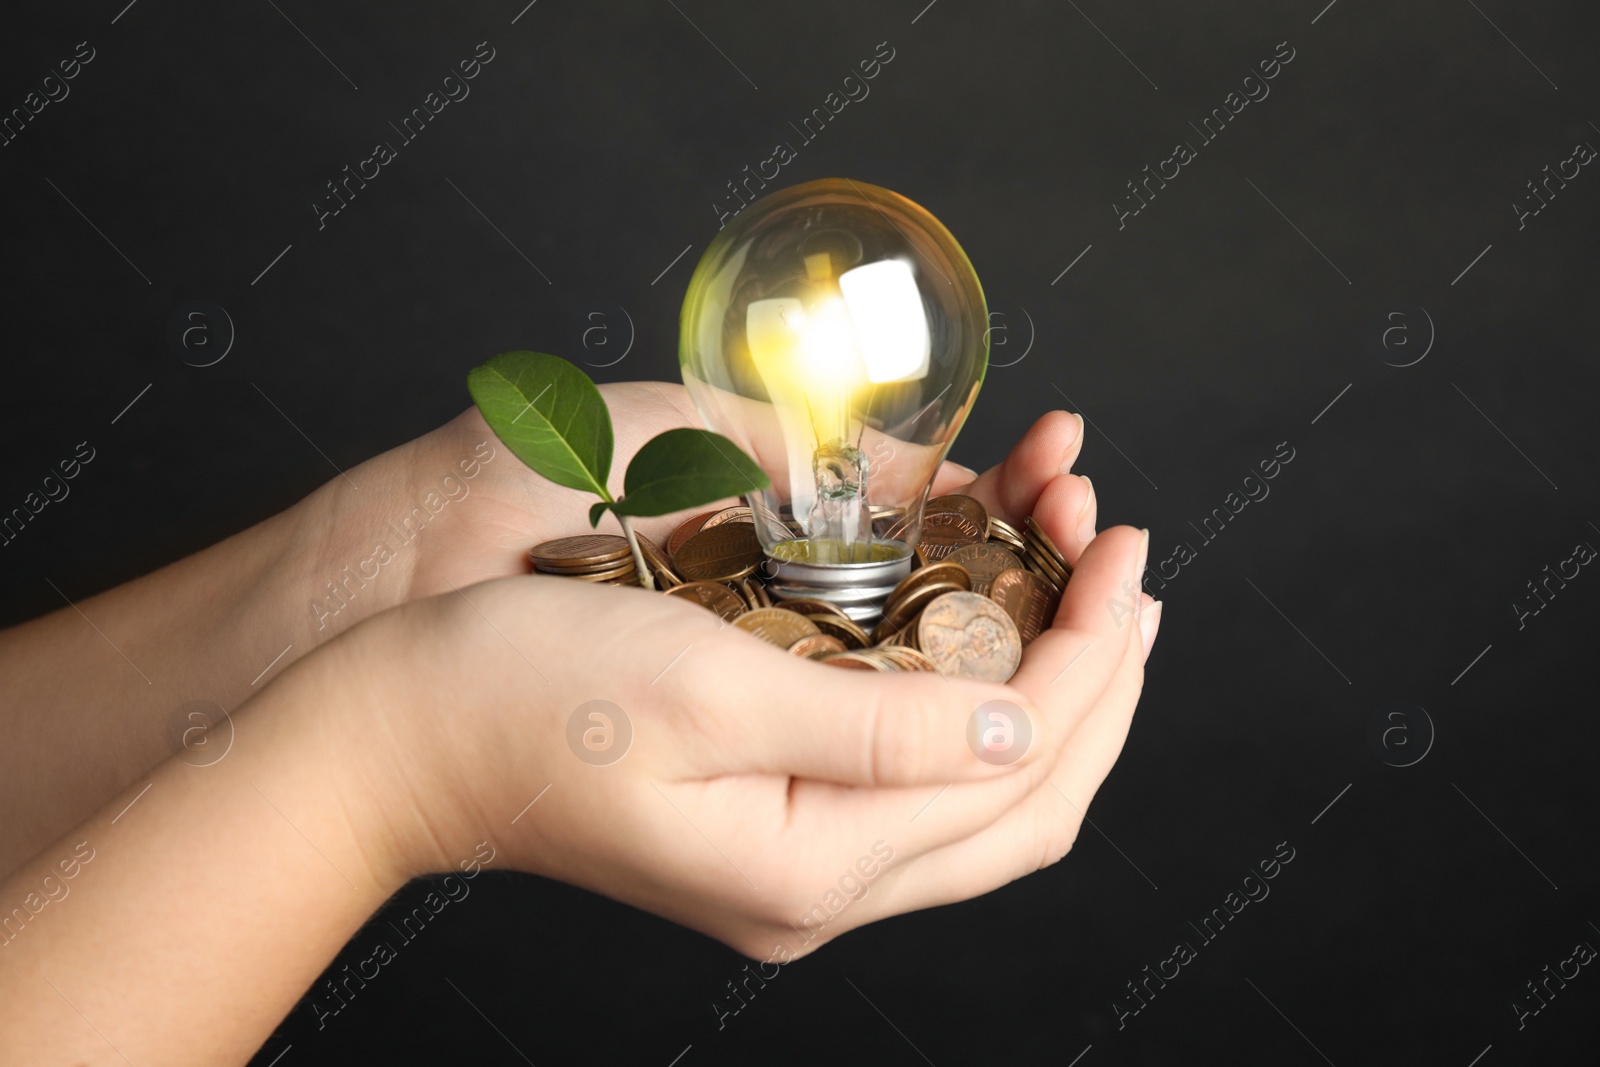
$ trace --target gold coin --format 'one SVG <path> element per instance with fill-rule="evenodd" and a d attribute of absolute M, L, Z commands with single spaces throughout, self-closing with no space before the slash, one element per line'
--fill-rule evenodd
<path fill-rule="evenodd" d="M 782 608 L 760 608 L 745 613 L 733 620 L 732 625 L 785 649 L 804 637 L 821 633 L 819 629 L 806 617 Z"/>
<path fill-rule="evenodd" d="M 682 544 L 701 529 L 709 518 L 718 513 L 714 509 L 693 516 L 680 523 L 669 536 L 666 547 L 669 556 L 675 556 Z"/>
<path fill-rule="evenodd" d="M 700 531 L 685 541 L 673 558 L 674 567 L 687 580 L 729 581 L 752 574 L 765 558 L 752 522 L 726 522 Z"/>
<path fill-rule="evenodd" d="M 619 560 L 630 555 L 631 551 L 625 538 L 614 535 L 589 534 L 555 539 L 535 546 L 529 553 L 531 561 L 542 569 L 547 564 L 557 567 L 574 568 L 585 566 L 595 566 Z"/>
<path fill-rule="evenodd" d="M 666 595 L 688 600 L 708 609 L 725 620 L 731 621 L 746 612 L 748 608 L 738 595 L 726 586 L 716 582 L 694 581 L 679 585 L 664 591 Z"/>
<path fill-rule="evenodd" d="M 792 654 L 808 658 L 819 657 L 826 654 L 847 651 L 844 642 L 829 634 L 822 633 L 803 636 L 789 646 L 788 651 Z"/>
<path fill-rule="evenodd" d="M 1022 647 L 1019 631 L 1012 619 L 999 605 L 985 597 L 969 592 L 951 592 L 940 596 L 924 609 L 918 622 L 918 645 L 940 673 L 993 682 L 1008 682 L 1020 663 Z"/>
<path fill-rule="evenodd" d="M 952 553 L 945 562 L 961 565 L 971 575 L 971 591 L 988 596 L 993 578 L 1005 570 L 1020 566 L 1020 561 L 1016 555 L 1001 545 L 983 543 L 961 547 Z"/>
<path fill-rule="evenodd" d="M 1012 618 L 1018 629 L 1024 648 L 1051 625 L 1060 604 L 1061 594 L 1056 588 L 1033 572 L 1019 567 L 1004 571 L 993 580 L 989 596 Z"/>

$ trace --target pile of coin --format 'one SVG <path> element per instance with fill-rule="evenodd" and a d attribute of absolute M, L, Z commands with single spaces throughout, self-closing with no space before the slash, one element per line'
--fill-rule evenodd
<path fill-rule="evenodd" d="M 610 584 L 638 584 L 638 573 L 626 538 L 608 535 L 580 535 L 562 538 L 537 545 L 530 553 L 531 563 L 538 572 L 577 578 L 586 581 Z"/>
<path fill-rule="evenodd" d="M 1030 517 L 1020 530 L 989 514 L 978 500 L 953 494 L 933 499 L 925 506 L 923 534 L 911 573 L 887 597 L 882 616 L 870 633 L 834 605 L 820 600 L 792 599 L 774 601 L 761 578 L 764 555 L 749 507 L 735 507 L 698 514 L 677 526 L 664 549 L 639 535 L 641 554 L 663 593 L 694 602 L 739 628 L 798 655 L 840 668 L 885 671 L 930 671 L 1003 683 L 1018 669 L 1023 648 L 1050 625 L 1072 569 L 1046 533 Z M 640 584 L 626 539 L 612 535 L 583 535 L 542 543 L 530 552 L 535 571 L 614 584 Z"/>

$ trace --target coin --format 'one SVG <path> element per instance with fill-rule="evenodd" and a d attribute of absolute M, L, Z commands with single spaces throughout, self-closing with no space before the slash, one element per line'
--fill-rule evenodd
<path fill-rule="evenodd" d="M 989 543 L 983 543 L 958 548 L 947 558 L 946 562 L 960 565 L 969 572 L 971 579 L 971 591 L 988 596 L 993 578 L 1005 570 L 1020 566 L 1020 561 L 1016 555 L 1001 545 Z"/>
<path fill-rule="evenodd" d="M 659 546 L 642 534 L 635 534 L 641 554 L 660 586 L 674 586 L 682 583 L 682 579 L 674 570 L 669 559 Z"/>
<path fill-rule="evenodd" d="M 920 586 L 887 608 L 874 631 L 874 643 L 878 643 L 888 636 L 912 626 L 917 616 L 928 604 L 949 592 L 965 592 L 964 586 L 956 582 L 936 582 Z"/>
<path fill-rule="evenodd" d="M 987 539 L 989 521 L 987 511 L 980 502 L 970 497 L 955 495 L 948 495 L 929 500 L 924 509 L 923 528 L 919 547 L 927 561 L 936 562 L 943 559 L 956 549 L 965 545 L 978 544 Z"/>
<path fill-rule="evenodd" d="M 619 584 L 633 584 L 637 579 L 637 571 L 632 559 L 627 559 L 622 564 L 611 567 L 605 570 L 561 575 L 562 576 L 590 582 L 606 582 L 615 581 Z"/>
<path fill-rule="evenodd" d="M 702 529 L 706 521 L 718 512 L 713 510 L 701 513 L 686 519 L 677 526 L 669 536 L 666 547 L 669 556 L 674 556 L 685 541 Z"/>
<path fill-rule="evenodd" d="M 1027 544 L 1023 563 L 1058 590 L 1064 590 L 1068 576 L 1049 557 L 1047 552 L 1036 542 L 1030 540 Z"/>
<path fill-rule="evenodd" d="M 873 642 L 871 636 L 856 623 L 846 616 L 817 613 L 806 616 L 820 631 L 839 639 L 848 649 L 856 649 L 870 646 Z"/>
<path fill-rule="evenodd" d="M 1053 541 L 1041 526 L 1030 515 L 1025 522 L 1024 536 L 1031 539 L 1046 553 L 1050 560 L 1066 575 L 1070 575 L 1072 568 Z"/>
<path fill-rule="evenodd" d="M 700 529 L 706 529 L 729 522 L 754 522 L 751 508 L 744 506 L 734 506 L 712 513 L 705 521 Z"/>
<path fill-rule="evenodd" d="M 883 650 L 883 654 L 901 670 L 910 671 L 936 671 L 937 667 L 927 655 L 914 647 L 904 646 L 891 646 Z"/>
<path fill-rule="evenodd" d="M 731 621 L 749 610 L 743 600 L 726 586 L 716 582 L 694 581 L 678 585 L 665 591 L 666 595 L 688 600 L 708 609 L 722 618 Z"/>
<path fill-rule="evenodd" d="M 1025 550 L 1025 542 L 1021 532 L 1004 520 L 992 514 L 989 519 L 988 539 L 992 542 L 997 541 L 1006 545 L 1019 552 Z"/>
<path fill-rule="evenodd" d="M 739 522 L 726 522 L 697 532 L 686 541 L 672 559 L 675 567 L 684 578 L 691 580 L 731 580 L 751 574 L 765 558 L 753 523 Z"/>
<path fill-rule="evenodd" d="M 806 617 L 782 608 L 762 608 L 747 612 L 733 620 L 732 625 L 785 649 L 804 637 L 821 633 L 819 629 Z"/>
<path fill-rule="evenodd" d="M 970 589 L 971 577 L 964 567 L 954 563 L 937 563 L 919 568 L 900 581 L 891 592 L 885 602 L 885 610 L 897 603 L 919 587 L 942 582 L 953 582 L 963 589 Z"/>
<path fill-rule="evenodd" d="M 561 538 L 541 543 L 529 551 L 531 562 L 542 569 L 547 565 L 557 568 L 591 567 L 617 561 L 631 554 L 627 540 L 621 536 L 591 534 Z"/>
<path fill-rule="evenodd" d="M 994 579 L 990 591 L 991 598 L 1010 616 L 1017 627 L 1024 648 L 1049 627 L 1059 606 L 1061 593 L 1034 572 L 1017 567 L 1003 572 Z"/>
<path fill-rule="evenodd" d="M 788 651 L 792 654 L 809 658 L 818 657 L 824 654 L 842 652 L 846 650 L 844 642 L 831 635 L 823 633 L 803 636 L 789 646 Z"/>
<path fill-rule="evenodd" d="M 886 669 L 876 661 L 858 652 L 847 651 L 822 656 L 818 661 L 829 666 L 858 670 L 881 671 Z"/>
<path fill-rule="evenodd" d="M 1014 674 L 1020 662 L 1022 645 L 1017 626 L 1000 606 L 987 598 L 971 592 L 950 592 L 939 597 L 925 608 L 918 623 L 918 645 L 941 673 L 994 682 L 1005 682 Z"/>
<path fill-rule="evenodd" d="M 782 599 L 782 607 L 808 616 L 827 615 L 848 618 L 842 610 L 835 605 L 821 600 L 806 598 L 786 598 Z"/>

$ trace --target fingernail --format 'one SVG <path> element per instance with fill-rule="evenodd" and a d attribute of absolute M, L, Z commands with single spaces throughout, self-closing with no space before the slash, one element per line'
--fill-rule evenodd
<path fill-rule="evenodd" d="M 1134 590 L 1140 590 L 1147 560 L 1149 541 L 1149 532 L 1148 528 L 1141 529 L 1142 539 L 1137 555 L 1136 564 L 1133 579 Z M 1142 601 L 1135 599 L 1136 606 L 1135 611 L 1137 618 L 1142 615 Z"/>
<path fill-rule="evenodd" d="M 1076 458 L 1077 452 L 1076 447 L 1082 439 L 1084 431 L 1084 419 L 1080 414 L 1072 413 L 1078 426 L 1073 436 L 1067 443 L 1064 452 L 1064 456 L 1060 470 L 1062 474 L 1070 473 L 1072 464 Z"/>
<path fill-rule="evenodd" d="M 1144 659 L 1148 659 L 1158 632 L 1162 615 L 1163 602 L 1157 599 L 1149 605 L 1148 610 L 1142 610 L 1139 620 L 1144 650 Z"/>
<path fill-rule="evenodd" d="M 958 471 L 969 481 L 975 481 L 978 477 L 978 472 L 964 465 L 947 461 L 951 467 Z"/>
<path fill-rule="evenodd" d="M 1087 543 L 1095 537 L 1096 499 L 1093 484 L 1088 476 L 1080 476 L 1088 488 L 1088 493 L 1080 511 L 1078 517 L 1077 531 L 1080 542 Z"/>

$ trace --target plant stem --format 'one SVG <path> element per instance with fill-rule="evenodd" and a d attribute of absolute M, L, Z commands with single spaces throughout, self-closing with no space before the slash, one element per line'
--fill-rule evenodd
<path fill-rule="evenodd" d="M 644 558 L 636 537 L 630 517 L 617 513 L 616 517 L 621 525 L 631 550 L 636 568 L 640 577 L 641 585 L 648 590 L 655 590 L 656 586 L 651 571 Z"/>

